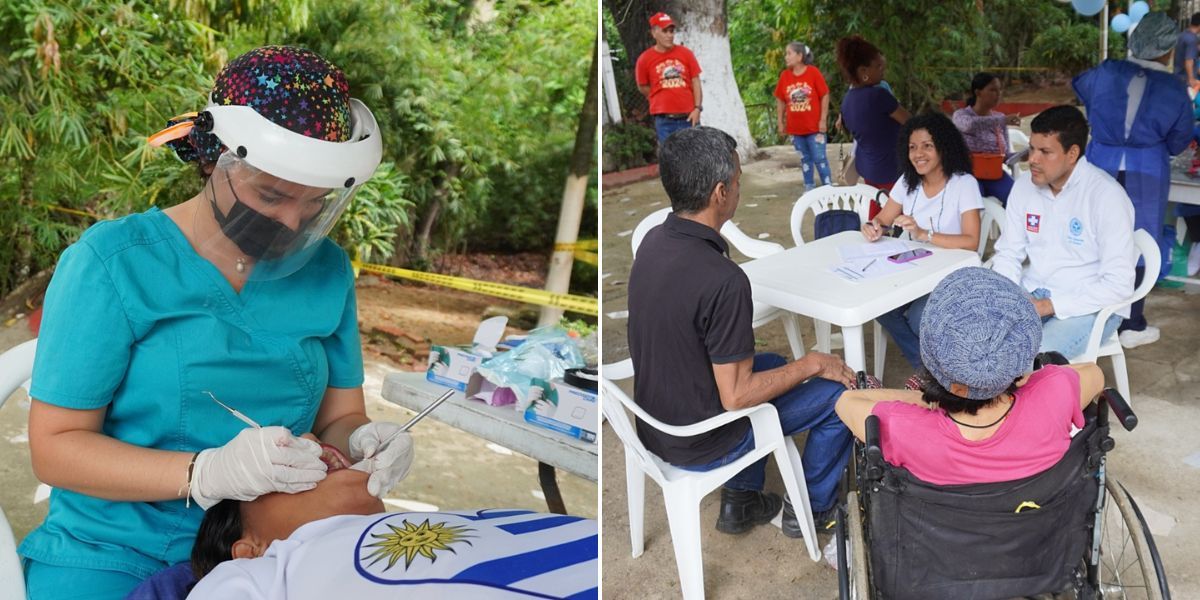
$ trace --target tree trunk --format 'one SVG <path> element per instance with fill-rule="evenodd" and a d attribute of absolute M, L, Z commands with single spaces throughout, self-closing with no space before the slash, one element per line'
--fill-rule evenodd
<path fill-rule="evenodd" d="M 701 116 L 701 124 L 718 128 L 733 136 L 738 144 L 738 152 L 744 161 L 758 152 L 751 135 L 745 109 L 733 71 L 724 0 L 611 0 L 607 3 L 615 21 L 631 63 L 654 43 L 649 33 L 648 17 L 659 11 L 669 14 L 678 25 L 676 42 L 689 48 L 695 55 L 702 71 L 701 77 L 704 109 Z"/>
<path fill-rule="evenodd" d="M 551 259 L 545 287 L 548 292 L 565 293 L 569 290 L 574 250 L 570 248 L 559 250 L 563 246 L 576 243 L 585 201 L 589 175 L 593 169 L 593 160 L 596 152 L 595 139 L 598 111 L 597 81 L 598 53 L 594 46 L 584 102 L 580 111 L 574 148 L 571 158 L 569 172 L 564 188 L 555 243 L 556 247 Z M 539 327 L 556 323 L 562 318 L 563 310 L 559 308 L 543 306 L 540 311 L 538 323 Z"/>
<path fill-rule="evenodd" d="M 428 259 L 428 252 L 434 227 L 446 198 L 450 192 L 452 181 L 459 175 L 460 166 L 456 163 L 452 163 L 443 167 L 445 171 L 445 177 L 441 185 L 433 195 L 433 198 L 418 228 L 417 237 L 415 241 L 413 257 L 416 262 L 425 263 Z"/>

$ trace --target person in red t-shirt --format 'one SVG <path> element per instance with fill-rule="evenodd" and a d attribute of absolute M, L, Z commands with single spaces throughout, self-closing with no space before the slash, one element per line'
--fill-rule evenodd
<path fill-rule="evenodd" d="M 636 62 L 635 75 L 639 89 L 649 100 L 651 114 L 654 118 L 656 132 L 660 143 L 673 132 L 699 124 L 702 108 L 701 69 L 693 53 L 685 47 L 674 43 L 675 25 L 670 16 L 660 12 L 650 17 L 651 34 L 656 44 L 642 53 Z"/>
<path fill-rule="evenodd" d="M 820 175 L 820 185 L 829 185 L 832 180 L 826 153 L 826 132 L 829 109 L 829 90 L 821 73 L 812 63 L 811 52 L 805 44 L 793 41 L 786 46 L 785 57 L 786 70 L 782 71 L 774 93 L 776 101 L 779 131 L 792 136 L 793 145 L 801 157 L 801 163 L 806 189 L 814 187 L 813 169 Z"/>

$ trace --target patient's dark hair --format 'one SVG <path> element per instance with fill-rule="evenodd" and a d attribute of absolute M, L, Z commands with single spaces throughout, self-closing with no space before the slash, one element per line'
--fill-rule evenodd
<path fill-rule="evenodd" d="M 994 403 L 996 398 L 984 400 L 975 400 L 961 397 L 948 391 L 934 378 L 922 368 L 921 377 L 925 383 L 922 398 L 925 402 L 938 405 L 937 407 L 949 413 L 965 412 L 971 415 L 977 414 L 978 410 Z M 1014 396 L 1017 390 L 1016 379 L 1004 392 Z"/>
<path fill-rule="evenodd" d="M 233 545 L 242 535 L 243 527 L 241 511 L 241 501 L 226 498 L 207 510 L 201 523 L 191 555 L 191 565 L 195 578 L 199 580 L 221 563 L 231 559 Z"/>

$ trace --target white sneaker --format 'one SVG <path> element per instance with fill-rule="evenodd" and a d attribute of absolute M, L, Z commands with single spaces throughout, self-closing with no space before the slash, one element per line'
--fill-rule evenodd
<path fill-rule="evenodd" d="M 1148 326 L 1144 330 L 1140 331 L 1128 330 L 1121 332 L 1118 337 L 1121 344 L 1124 348 L 1129 349 L 1158 341 L 1160 337 L 1160 331 L 1158 327 Z"/>
<path fill-rule="evenodd" d="M 1187 273 L 1189 277 L 1195 276 L 1200 270 L 1200 242 L 1193 243 L 1188 255 L 1187 268 Z"/>

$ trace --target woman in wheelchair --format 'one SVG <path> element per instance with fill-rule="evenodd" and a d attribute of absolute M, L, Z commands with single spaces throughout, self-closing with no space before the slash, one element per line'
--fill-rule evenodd
<path fill-rule="evenodd" d="M 866 418 L 874 413 L 880 420 L 883 452 L 890 464 L 905 468 L 921 480 L 938 485 L 1010 481 L 1041 472 L 1061 459 L 1070 443 L 1072 427 L 1084 426 L 1082 410 L 1103 388 L 1103 374 L 1096 365 L 1049 366 L 1032 373 L 1041 338 L 1041 321 L 1024 291 L 998 273 L 982 268 L 965 268 L 950 274 L 932 293 L 921 320 L 921 357 L 930 376 L 924 392 L 905 390 L 857 390 L 844 393 L 835 407 L 840 417 L 860 441 L 864 439 Z"/>
<path fill-rule="evenodd" d="M 968 598 L 987 600 L 1073 592 L 1072 598 L 1170 598 L 1154 541 L 1131 495 L 1107 473 L 1105 453 L 1115 446 L 1109 434 L 1108 407 L 1127 430 L 1136 425 L 1136 417 L 1115 391 L 1102 389 L 1103 375 L 1096 365 L 1035 366 L 1038 357 L 1042 329 L 1038 315 L 1022 289 L 994 271 L 968 267 L 949 274 L 932 293 L 922 319 L 921 353 L 931 380 L 923 392 L 903 390 L 850 390 L 841 395 L 835 411 L 861 443 L 845 480 L 847 492 L 839 513 L 836 538 L 841 597 L 928 600 Z M 1089 407 L 1097 396 L 1106 400 Z"/>

